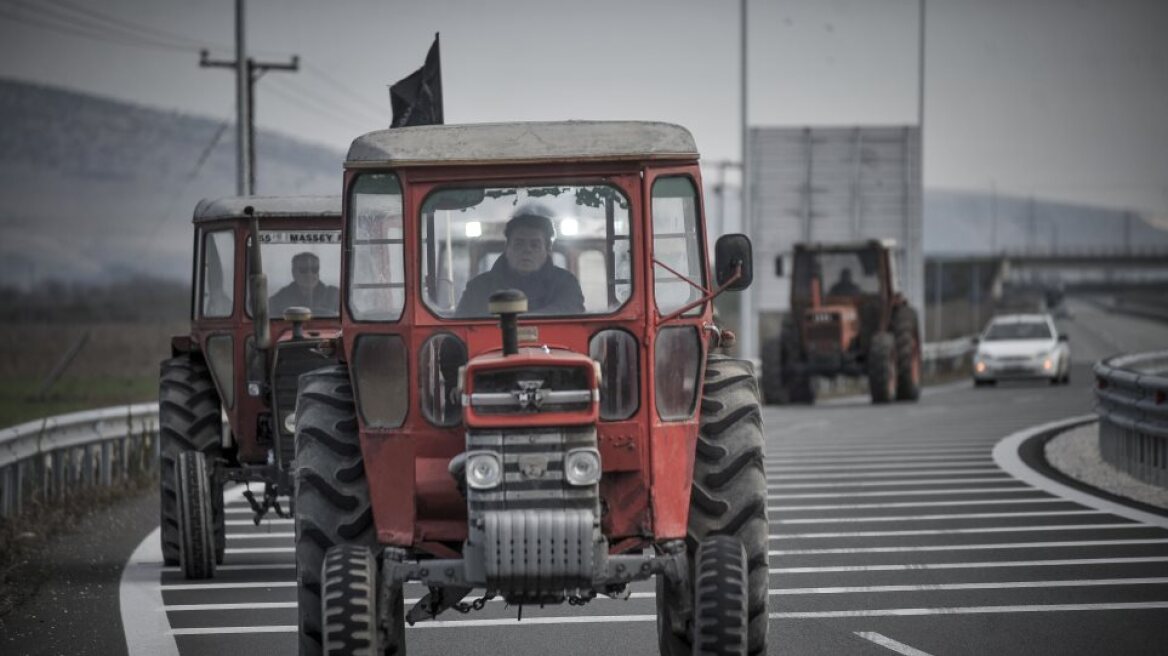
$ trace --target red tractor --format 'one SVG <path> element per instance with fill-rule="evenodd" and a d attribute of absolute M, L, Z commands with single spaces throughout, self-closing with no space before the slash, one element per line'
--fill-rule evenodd
<path fill-rule="evenodd" d="M 893 254 L 894 242 L 874 240 L 861 243 L 795 245 L 790 298 L 791 310 L 783 321 L 779 337 L 764 343 L 762 380 L 765 402 L 813 403 L 816 398 L 811 376 L 866 376 L 872 403 L 885 403 L 895 400 L 917 400 L 920 394 L 921 368 L 921 341 L 917 312 L 898 290 Z"/>
<path fill-rule="evenodd" d="M 161 363 L 159 395 L 161 518 L 161 543 L 166 564 L 181 565 L 187 578 L 210 578 L 223 559 L 225 549 L 223 487 L 227 482 L 262 483 L 262 495 L 258 499 L 249 488 L 244 494 L 253 507 L 256 523 L 270 510 L 287 517 L 277 498 L 293 494 L 291 463 L 294 453 L 294 409 L 299 375 L 337 361 L 329 348 L 339 331 L 340 199 L 335 197 L 229 198 L 198 203 L 193 220 L 195 231 L 191 333 L 172 338 L 172 357 Z M 275 293 L 269 298 L 269 278 Z M 270 274 L 262 273 L 266 261 Z"/>
<path fill-rule="evenodd" d="M 469 613 L 496 596 L 513 605 L 585 604 L 599 595 L 627 597 L 630 583 L 656 578 L 659 640 L 663 655 L 766 653 L 768 548 L 764 443 L 756 385 L 750 364 L 710 352 L 730 339 L 713 322 L 712 298 L 750 285 L 751 243 L 742 234 L 719 237 L 712 271 L 708 263 L 698 154 L 690 133 L 677 125 L 633 122 L 567 122 L 413 127 L 370 133 L 353 141 L 345 166 L 342 338 L 335 343 L 342 363 L 302 376 L 296 415 L 296 546 L 301 654 L 405 653 L 405 626 L 452 609 Z M 430 591 L 410 608 L 404 606 L 403 583 L 420 582 Z"/>

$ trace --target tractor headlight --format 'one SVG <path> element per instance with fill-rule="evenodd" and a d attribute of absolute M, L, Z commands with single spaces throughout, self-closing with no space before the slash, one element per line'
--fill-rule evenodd
<path fill-rule="evenodd" d="M 569 484 L 577 486 L 587 486 L 597 483 L 601 476 L 601 465 L 598 451 L 594 449 L 579 449 L 568 452 L 564 462 L 565 478 Z"/>
<path fill-rule="evenodd" d="M 285 429 L 288 433 L 295 433 L 295 428 L 296 416 L 295 412 L 289 412 L 284 419 L 283 425 Z"/>
<path fill-rule="evenodd" d="M 490 452 L 475 452 L 467 455 L 466 478 L 468 486 L 473 489 L 489 489 L 498 486 L 502 480 L 502 465 L 497 454 Z"/>

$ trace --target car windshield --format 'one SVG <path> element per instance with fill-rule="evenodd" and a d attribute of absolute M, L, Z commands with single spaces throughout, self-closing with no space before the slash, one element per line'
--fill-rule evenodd
<path fill-rule="evenodd" d="M 280 318 L 288 307 L 308 307 L 315 317 L 339 317 L 339 291 L 341 240 L 340 230 L 260 230 L 261 257 L 264 271 L 268 279 L 269 311 L 271 318 Z M 249 314 L 252 314 L 249 285 Z"/>
<path fill-rule="evenodd" d="M 1022 322 L 998 322 L 991 324 L 984 337 L 985 341 L 1020 340 L 1043 340 L 1050 339 L 1052 335 L 1048 325 L 1044 322 L 1038 321 L 1026 321 Z"/>
<path fill-rule="evenodd" d="M 529 315 L 562 316 L 610 313 L 622 305 L 632 293 L 629 206 L 628 198 L 614 186 L 599 184 L 555 184 L 536 186 L 488 186 L 441 189 L 428 196 L 421 208 L 422 296 L 426 305 L 440 317 L 474 318 L 489 317 L 488 300 L 493 292 L 509 288 L 519 289 L 527 295 Z"/>

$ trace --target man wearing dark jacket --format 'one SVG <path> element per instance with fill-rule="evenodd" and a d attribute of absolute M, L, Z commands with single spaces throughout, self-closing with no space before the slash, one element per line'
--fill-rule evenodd
<path fill-rule="evenodd" d="M 339 290 L 335 287 L 322 283 L 319 277 L 320 265 L 318 256 L 311 252 L 302 252 L 295 255 L 292 260 L 293 282 L 282 288 L 269 299 L 269 310 L 273 317 L 281 317 L 287 308 L 297 306 L 309 308 L 315 316 L 337 316 L 339 309 Z"/>
<path fill-rule="evenodd" d="M 469 281 L 456 310 L 456 315 L 460 317 L 489 316 L 488 301 L 491 294 L 502 289 L 518 289 L 528 297 L 528 312 L 535 314 L 575 315 L 584 313 L 584 299 L 579 282 L 572 273 L 553 264 L 550 257 L 554 228 L 546 209 L 538 206 L 526 206 L 518 209 L 505 226 L 506 245 L 503 256 L 499 257 L 490 270 L 479 275 Z"/>

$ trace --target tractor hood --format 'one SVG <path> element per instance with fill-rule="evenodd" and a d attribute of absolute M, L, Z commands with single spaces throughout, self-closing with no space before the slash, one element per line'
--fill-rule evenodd
<path fill-rule="evenodd" d="M 465 424 L 469 427 L 487 428 L 573 425 L 590 424 L 598 421 L 599 405 L 599 367 L 591 358 L 575 352 L 556 348 L 527 346 L 508 356 L 499 351 L 493 351 L 473 357 L 465 366 L 462 377 L 462 402 Z"/>

